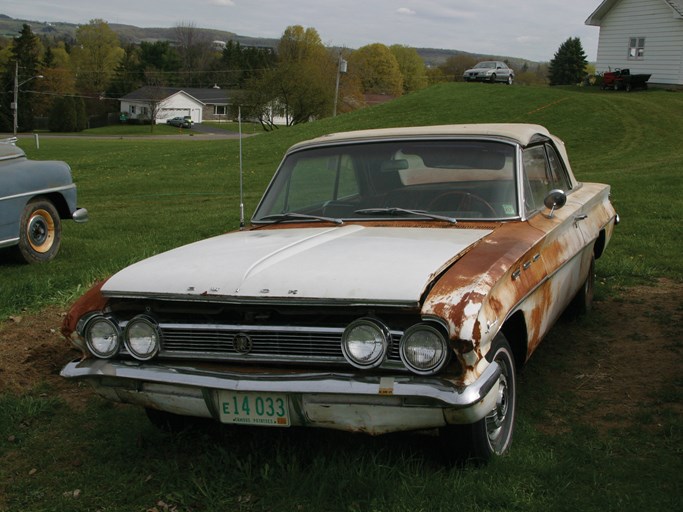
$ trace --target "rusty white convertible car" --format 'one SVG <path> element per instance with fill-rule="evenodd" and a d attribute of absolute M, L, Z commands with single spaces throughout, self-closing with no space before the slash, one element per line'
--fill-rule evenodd
<path fill-rule="evenodd" d="M 511 443 L 515 421 L 517 373 L 566 307 L 580 313 L 591 307 L 595 262 L 605 251 L 618 218 L 609 199 L 609 185 L 576 182 L 563 143 L 541 126 L 522 124 L 486 124 L 385 129 L 334 134 L 294 145 L 285 156 L 253 216 L 249 228 L 184 246 L 134 264 L 94 287 L 75 303 L 64 322 L 63 333 L 83 351 L 83 359 L 69 363 L 62 371 L 63 377 L 90 382 L 104 398 L 143 406 L 157 425 L 176 426 L 189 416 L 211 418 L 224 423 L 270 427 L 322 427 L 379 434 L 400 431 L 437 431 L 449 455 L 486 460 L 506 453 Z"/>

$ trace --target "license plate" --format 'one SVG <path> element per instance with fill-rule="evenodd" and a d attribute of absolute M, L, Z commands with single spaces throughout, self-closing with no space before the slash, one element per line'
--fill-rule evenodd
<path fill-rule="evenodd" d="M 224 423 L 239 424 L 259 426 L 281 426 L 285 427 L 290 425 L 290 419 L 286 395 L 267 393 L 220 391 L 219 398 L 220 421 Z"/>

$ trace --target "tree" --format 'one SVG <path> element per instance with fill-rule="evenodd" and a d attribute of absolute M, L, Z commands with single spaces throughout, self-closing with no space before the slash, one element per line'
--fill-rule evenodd
<path fill-rule="evenodd" d="M 103 19 L 93 19 L 86 25 L 81 25 L 76 31 L 76 44 L 72 50 L 71 57 L 72 65 L 76 74 L 78 90 L 88 95 L 97 98 L 108 90 L 110 83 L 119 64 L 125 53 L 121 46 L 117 35 Z"/>
<path fill-rule="evenodd" d="M 239 42 L 231 40 L 227 43 L 222 53 L 220 62 L 224 76 L 222 83 L 229 87 L 244 87 L 247 81 L 259 76 L 261 72 L 272 68 L 276 66 L 277 60 L 275 51 L 271 48 L 247 47 L 242 47 Z"/>
<path fill-rule="evenodd" d="M 426 69 L 424 62 L 415 49 L 406 46 L 398 45 L 393 45 L 389 49 L 396 59 L 403 79 L 403 92 L 408 93 L 416 91 L 427 87 L 428 83 Z"/>
<path fill-rule="evenodd" d="M 464 72 L 468 69 L 472 68 L 477 63 L 477 59 L 471 55 L 463 54 L 457 54 L 447 58 L 445 62 L 438 67 L 449 80 L 456 81 L 462 81 Z"/>
<path fill-rule="evenodd" d="M 299 25 L 295 25 L 286 28 L 278 44 L 277 52 L 280 62 L 296 62 L 313 59 L 323 56 L 327 52 L 316 29 L 311 27 L 305 29 Z"/>
<path fill-rule="evenodd" d="M 49 117 L 48 124 L 50 131 L 61 132 L 79 132 L 87 128 L 87 115 L 85 109 L 85 105 L 82 98 L 78 98 L 71 96 L 66 96 L 57 99 L 54 103 Z"/>
<path fill-rule="evenodd" d="M 266 129 L 272 129 L 274 125 L 272 111 L 279 111 L 285 118 L 288 125 L 297 124 L 332 114 L 337 61 L 323 45 L 315 28 L 304 28 L 298 25 L 287 27 L 278 45 L 278 62 L 276 68 L 263 71 L 259 79 L 251 82 L 252 92 L 249 96 L 249 114 L 259 119 Z"/>
<path fill-rule="evenodd" d="M 34 126 L 34 101 L 35 95 L 33 91 L 34 81 L 28 82 L 34 77 L 38 76 L 42 67 L 43 46 L 39 38 L 34 35 L 29 24 L 23 24 L 20 35 L 12 41 L 9 61 L 2 77 L 1 88 L 9 93 L 2 95 L 2 108 L 0 108 L 0 131 L 12 131 L 14 122 L 14 112 L 11 107 L 14 97 L 13 93 L 16 77 L 16 84 L 26 84 L 18 89 L 18 108 L 17 113 L 18 131 L 25 131 L 32 130 Z"/>
<path fill-rule="evenodd" d="M 448 82 L 447 78 L 442 69 L 438 67 L 431 67 L 426 70 L 426 74 L 427 80 L 429 85 L 433 85 L 439 83 Z"/>
<path fill-rule="evenodd" d="M 199 87 L 213 81 L 201 70 L 208 70 L 213 58 L 212 42 L 207 32 L 200 29 L 193 23 L 181 23 L 174 28 L 174 33 L 176 41 L 178 54 L 180 58 L 180 70 L 182 73 L 182 79 L 178 86 Z"/>
<path fill-rule="evenodd" d="M 34 87 L 38 94 L 32 99 L 35 116 L 48 117 L 51 111 L 55 98 L 66 95 L 73 95 L 76 93 L 75 80 L 69 69 L 61 67 L 51 67 L 42 69 L 42 79 L 36 81 Z"/>
<path fill-rule="evenodd" d="M 550 85 L 568 85 L 581 83 L 586 74 L 586 67 L 588 63 L 579 38 L 570 38 L 561 44 L 553 59 L 549 62 L 548 76 Z"/>
<path fill-rule="evenodd" d="M 396 96 L 401 96 L 403 89 L 403 79 L 398 62 L 388 47 L 380 43 L 376 43 L 360 47 L 349 56 L 349 73 L 357 77 L 362 85 L 364 93 L 385 94 Z"/>

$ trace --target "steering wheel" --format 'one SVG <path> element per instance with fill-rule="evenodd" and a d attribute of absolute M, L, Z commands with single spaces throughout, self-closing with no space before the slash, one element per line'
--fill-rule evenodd
<path fill-rule="evenodd" d="M 491 204 L 479 196 L 468 192 L 454 190 L 445 192 L 439 195 L 430 202 L 428 206 L 428 210 L 438 210 L 435 206 L 449 198 L 447 210 L 464 211 L 477 211 L 483 214 L 487 212 L 483 210 L 488 210 L 494 218 L 498 216 L 496 211 Z M 457 207 L 454 208 L 451 203 L 451 199 Z M 483 208 L 477 208 L 476 205 L 485 207 Z"/>

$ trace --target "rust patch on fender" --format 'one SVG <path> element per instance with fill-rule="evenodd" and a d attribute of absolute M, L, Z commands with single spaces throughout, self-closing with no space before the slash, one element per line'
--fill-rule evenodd
<path fill-rule="evenodd" d="M 78 321 L 84 314 L 96 311 L 100 311 L 106 306 L 108 299 L 103 296 L 101 292 L 102 286 L 106 283 L 107 279 L 97 283 L 73 304 L 65 317 L 61 328 L 61 332 L 64 337 L 71 341 L 71 334 L 75 332 Z"/>

